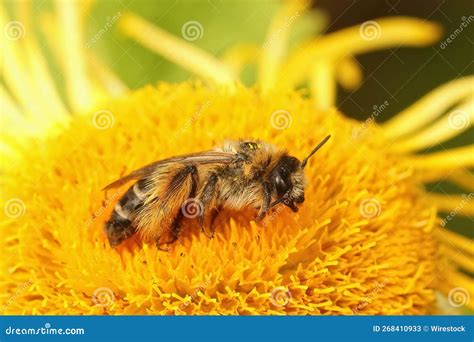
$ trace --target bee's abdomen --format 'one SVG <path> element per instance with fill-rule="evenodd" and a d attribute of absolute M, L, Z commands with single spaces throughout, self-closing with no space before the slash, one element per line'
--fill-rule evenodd
<path fill-rule="evenodd" d="M 105 231 L 108 237 L 109 242 L 111 246 L 116 246 L 135 233 L 134 218 L 137 212 L 143 204 L 143 202 L 146 196 L 144 191 L 145 189 L 145 180 L 140 180 L 131 187 L 126 192 L 116 205 L 109 220 L 105 224 Z"/>

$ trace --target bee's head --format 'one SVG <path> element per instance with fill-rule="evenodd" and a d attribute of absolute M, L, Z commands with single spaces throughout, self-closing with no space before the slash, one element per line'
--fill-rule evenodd
<path fill-rule="evenodd" d="M 304 202 L 305 198 L 304 195 L 305 179 L 303 170 L 311 156 L 325 144 L 330 137 L 330 134 L 313 149 L 309 155 L 300 162 L 298 159 L 292 156 L 284 155 L 282 156 L 275 167 L 272 171 L 270 176 L 270 180 L 275 194 L 276 192 L 276 200 L 271 205 L 272 207 L 280 203 L 282 203 L 287 206 L 295 212 L 297 211 L 296 204 L 300 204 Z"/>
<path fill-rule="evenodd" d="M 294 211 L 296 212 L 297 208 L 295 204 L 300 204 L 304 202 L 304 175 L 301 163 L 298 159 L 292 156 L 285 155 L 280 158 L 280 160 L 272 171 L 270 176 L 270 180 L 276 199 L 272 204 L 273 206 L 279 203 L 283 203 Z"/>

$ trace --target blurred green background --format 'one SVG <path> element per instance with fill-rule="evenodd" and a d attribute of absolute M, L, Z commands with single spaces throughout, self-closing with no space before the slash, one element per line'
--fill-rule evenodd
<path fill-rule="evenodd" d="M 381 105 L 385 100 L 389 102 L 389 108 L 376 118 L 383 121 L 394 115 L 432 89 L 450 80 L 473 73 L 474 23 L 471 23 L 457 38 L 444 49 L 438 44 L 424 48 L 395 48 L 356 56 L 365 74 L 363 84 L 350 94 L 339 88 L 338 102 L 341 109 L 346 115 L 363 120 L 372 112 L 373 105 Z M 136 13 L 178 37 L 182 37 L 181 31 L 183 24 L 189 21 L 198 21 L 203 27 L 203 36 L 192 43 L 220 57 L 226 49 L 238 43 L 253 42 L 261 46 L 265 40 L 266 30 L 281 2 L 274 0 L 97 0 L 87 18 L 85 42 L 89 43 L 111 18 L 129 11 Z M 472 0 L 447 1 L 443 0 L 321 0 L 314 3 L 313 8 L 320 10 L 323 15 L 299 18 L 292 41 L 310 36 L 311 20 L 320 22 L 315 26 L 324 27 L 323 32 L 331 32 L 366 21 L 388 16 L 411 16 L 440 23 L 444 28 L 446 37 L 458 29 L 464 17 L 471 15 L 473 7 Z M 90 45 L 130 88 L 138 88 L 157 81 L 180 82 L 192 76 L 188 72 L 123 36 L 115 24 Z M 50 0 L 32 1 L 35 12 L 40 13 L 53 7 Z M 254 81 L 253 68 L 244 73 L 244 80 L 248 85 Z M 7 6 L 11 8 L 12 0 L 6 0 Z"/>

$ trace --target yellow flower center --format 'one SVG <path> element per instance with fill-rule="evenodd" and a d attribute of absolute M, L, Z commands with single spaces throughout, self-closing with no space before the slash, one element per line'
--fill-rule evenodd
<path fill-rule="evenodd" d="M 19 313 L 71 313 L 179 314 L 190 313 L 235 314 L 354 314 L 421 314 L 430 312 L 434 305 L 433 277 L 435 273 L 436 243 L 431 232 L 436 223 L 436 210 L 426 202 L 405 156 L 389 153 L 377 126 L 361 126 L 333 110 L 315 111 L 313 102 L 298 92 L 267 93 L 264 97 L 257 90 L 238 87 L 231 92 L 210 89 L 198 83 L 185 83 L 177 85 L 161 84 L 156 87 L 147 87 L 105 104 L 90 115 L 76 117 L 59 136 L 23 151 L 19 161 L 8 168 L 4 186 L 5 198 L 18 198 L 25 211 L 6 220 L 2 233 L 9 238 L 0 240 L 2 276 L 1 286 L 13 293 L 20 284 L 28 282 L 31 294 L 20 296 L 5 308 L 4 312 Z M 333 135 L 328 144 L 311 159 L 306 169 L 307 180 L 306 199 L 298 214 L 279 206 L 260 223 L 253 221 L 253 213 L 224 211 L 218 218 L 215 238 L 209 240 L 192 220 L 185 221 L 181 236 L 168 253 L 134 239 L 115 249 L 109 247 L 102 227 L 125 188 L 102 193 L 102 187 L 128 172 L 153 161 L 177 155 L 209 149 L 226 139 L 250 138 L 259 139 L 287 149 L 291 155 L 302 158 L 327 134 Z"/>

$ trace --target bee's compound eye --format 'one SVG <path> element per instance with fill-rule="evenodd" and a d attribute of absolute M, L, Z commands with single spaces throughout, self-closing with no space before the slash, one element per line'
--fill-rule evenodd
<path fill-rule="evenodd" d="M 281 195 L 285 194 L 288 191 L 289 187 L 285 182 L 282 177 L 278 174 L 277 174 L 274 180 L 274 184 L 278 194 Z"/>

